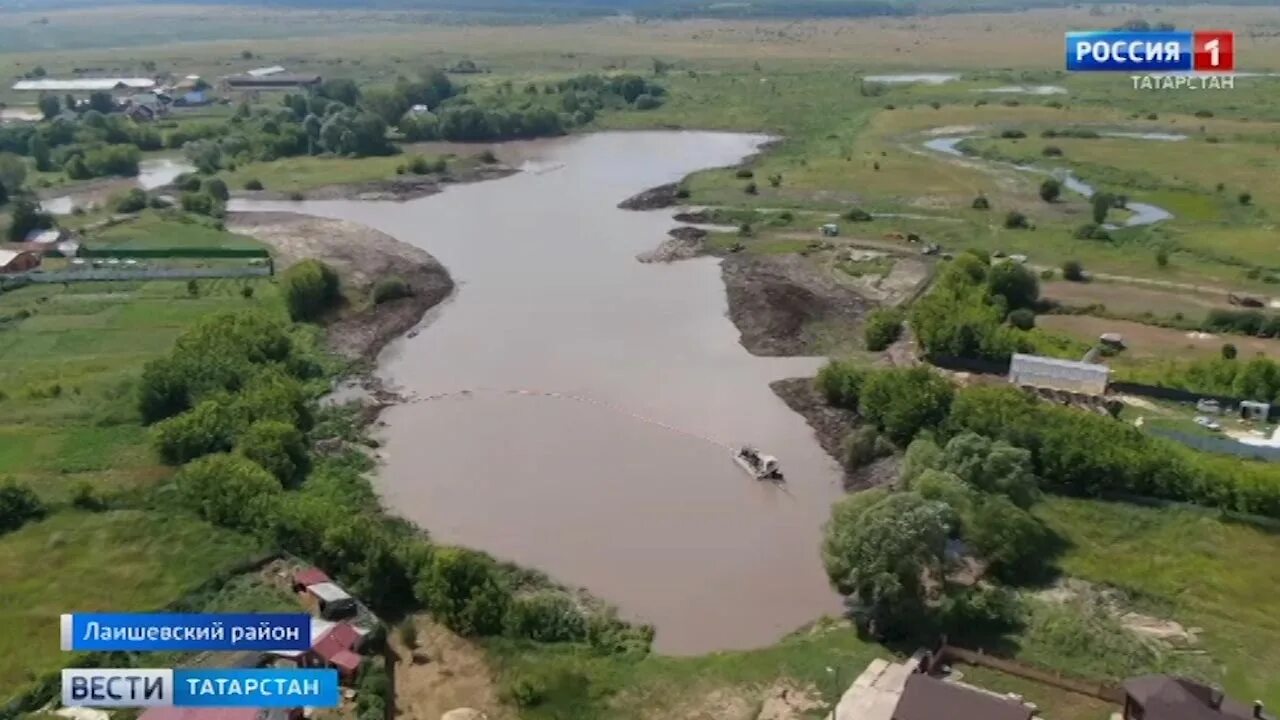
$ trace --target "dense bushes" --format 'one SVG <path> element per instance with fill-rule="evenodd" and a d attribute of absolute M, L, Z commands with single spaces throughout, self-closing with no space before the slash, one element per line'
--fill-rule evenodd
<path fill-rule="evenodd" d="M 493 560 L 484 554 L 460 548 L 442 548 L 433 553 L 430 563 L 423 570 L 416 587 L 417 597 L 435 616 L 452 629 L 465 636 L 497 635 L 503 628 L 504 618 L 511 600 L 511 593 Z"/>
<path fill-rule="evenodd" d="M 338 276 L 329 266 L 318 260 L 311 259 L 302 261 L 288 268 L 283 274 L 281 280 L 281 287 L 291 318 L 296 321 L 314 321 L 336 304 L 340 297 Z"/>
<path fill-rule="evenodd" d="M 12 481 L 0 482 L 0 534 L 10 532 L 19 528 L 28 522 L 42 518 L 46 512 L 46 508 L 37 495 L 28 487 L 24 485 L 19 485 Z"/>
<path fill-rule="evenodd" d="M 133 188 L 127 192 L 116 201 L 115 208 L 117 212 L 126 214 L 139 212 L 145 209 L 148 205 L 148 197 L 145 191 L 139 188 Z"/>
<path fill-rule="evenodd" d="M 949 380 L 923 366 L 908 369 L 892 369 L 872 374 L 863 382 L 859 406 L 861 414 L 884 433 L 892 441 L 900 445 L 908 443 L 920 430 L 937 426 L 945 420 L 954 393 Z"/>
<path fill-rule="evenodd" d="M 259 312 L 233 312 L 215 314 L 203 320 L 179 339 L 170 354 L 144 365 L 139 395 L 139 406 L 144 422 L 151 423 L 171 417 L 194 407 L 197 402 L 216 394 L 240 390 L 269 365 L 286 368 L 290 375 L 302 379 L 314 376 L 316 372 L 313 361 L 295 344 L 288 328 L 278 320 Z"/>
<path fill-rule="evenodd" d="M 272 513 L 271 501 L 282 491 L 279 481 L 260 466 L 246 458 L 228 454 L 216 454 L 200 458 L 184 466 L 175 476 L 175 483 L 185 502 L 204 518 L 216 524 L 242 530 L 256 530 Z"/>
<path fill-rule="evenodd" d="M 237 440 L 235 447 L 236 452 L 253 461 L 268 471 L 285 487 L 295 486 L 301 481 L 309 466 L 309 457 L 303 433 L 294 424 L 273 420 L 261 420 L 250 424 Z"/>
<path fill-rule="evenodd" d="M 863 382 L 869 371 L 852 363 L 835 361 L 831 361 L 820 370 L 816 378 L 816 386 L 829 404 L 848 410 L 857 411 Z"/>
<path fill-rule="evenodd" d="M 511 603 L 506 614 L 505 623 L 507 634 L 542 642 L 579 642 L 587 639 L 587 619 L 573 600 L 564 593 L 541 591 L 516 597 Z"/>
<path fill-rule="evenodd" d="M 905 319 L 905 313 L 899 308 L 880 308 L 869 314 L 864 331 L 864 336 L 867 349 L 873 351 L 881 351 L 887 348 L 900 337 L 902 330 L 902 324 Z"/>
<path fill-rule="evenodd" d="M 1107 417 L 1043 403 L 1013 388 L 976 387 L 963 389 L 954 400 L 946 427 L 953 432 L 969 431 L 1006 441 L 1030 451 L 1035 471 L 1047 484 L 1067 491 L 1086 495 L 1127 494 L 1149 496 L 1280 518 L 1280 471 L 1270 465 L 1200 454 L 1169 442 L 1144 434 L 1140 430 Z"/>
<path fill-rule="evenodd" d="M 1155 365 L 1141 371 L 1130 371 L 1131 377 L 1163 386 L 1183 389 L 1206 394 L 1226 395 L 1259 401 L 1274 402 L 1280 401 L 1280 364 L 1265 357 L 1256 357 L 1245 362 L 1223 356 L 1218 358 L 1204 359 L 1187 363 L 1172 361 Z"/>
<path fill-rule="evenodd" d="M 391 277 L 379 281 L 374 287 L 372 293 L 372 300 L 375 305 L 411 296 L 413 292 L 411 287 L 404 279 L 397 277 Z"/>
<path fill-rule="evenodd" d="M 1004 324 L 1010 301 L 1002 293 L 1007 293 L 1020 303 L 1028 303 L 1038 296 L 1038 282 L 1033 274 L 1018 265 L 1006 262 L 989 269 L 979 260 L 966 254 L 958 257 L 940 276 L 933 290 L 915 304 L 911 312 L 911 324 L 922 347 L 931 354 L 997 360 L 1008 359 L 1013 353 L 1030 351 L 1033 345 L 1026 333 Z"/>

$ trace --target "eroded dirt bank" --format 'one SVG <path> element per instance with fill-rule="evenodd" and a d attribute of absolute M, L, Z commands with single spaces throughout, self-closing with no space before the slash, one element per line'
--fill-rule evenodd
<path fill-rule="evenodd" d="M 792 255 L 771 255 L 753 256 L 734 254 L 724 258 L 721 269 L 729 304 L 729 316 L 741 333 L 741 343 L 752 354 L 764 356 L 801 356 L 822 354 L 815 326 L 824 324 L 855 325 L 875 304 L 853 290 L 841 284 L 803 257 Z"/>
<path fill-rule="evenodd" d="M 241 212 L 228 215 L 228 230 L 253 237 L 271 246 L 276 253 L 278 270 L 303 259 L 316 258 L 329 264 L 341 275 L 348 306 L 326 326 L 330 350 L 350 360 L 372 360 L 386 343 L 412 329 L 428 310 L 449 296 L 455 286 L 447 270 L 426 251 L 365 226 L 350 222 L 282 212 Z M 381 280 L 393 276 L 404 279 L 413 291 L 411 296 L 374 305 L 371 300 L 372 288 Z"/>

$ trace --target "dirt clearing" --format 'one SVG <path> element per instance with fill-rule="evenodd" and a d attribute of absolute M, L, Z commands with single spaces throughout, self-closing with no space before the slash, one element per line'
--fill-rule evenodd
<path fill-rule="evenodd" d="M 515 715 L 501 704 L 493 677 L 481 649 L 425 617 L 412 618 L 417 631 L 417 647 L 413 649 L 406 647 L 399 633 L 389 633 L 390 652 L 397 657 L 394 675 L 395 702 L 395 716 L 417 720 L 438 720 L 451 711 L 462 708 L 478 711 L 488 720 L 508 720 Z M 465 714 L 456 712 L 453 717 Z"/>
<path fill-rule="evenodd" d="M 353 222 L 318 218 L 290 213 L 232 213 L 227 220 L 227 230 L 253 237 L 272 247 L 276 254 L 279 269 L 304 259 L 320 259 L 334 268 L 340 275 L 347 304 L 334 321 L 328 324 L 328 342 L 333 351 L 349 359 L 372 359 L 384 344 L 415 326 L 426 311 L 446 298 L 453 290 L 453 282 L 445 268 L 425 251 Z M 403 278 L 414 293 L 409 297 L 374 305 L 370 297 L 373 286 L 379 281 L 393 276 Z"/>
<path fill-rule="evenodd" d="M 1113 320 L 1089 316 L 1043 315 L 1037 318 L 1037 325 L 1047 330 L 1064 334 L 1085 342 L 1095 343 L 1102 333 L 1120 333 L 1127 349 L 1118 357 L 1132 359 L 1169 358 L 1187 359 L 1219 355 L 1223 345 L 1229 343 L 1236 346 L 1241 357 L 1246 358 L 1262 355 L 1280 360 L 1280 340 L 1257 338 L 1249 336 L 1221 334 L 1191 333 L 1183 330 L 1157 327 L 1130 321 Z"/>

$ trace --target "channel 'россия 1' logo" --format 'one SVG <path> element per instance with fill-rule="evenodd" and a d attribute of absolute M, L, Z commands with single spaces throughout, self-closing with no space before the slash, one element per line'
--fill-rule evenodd
<path fill-rule="evenodd" d="M 1067 32 L 1066 37 L 1066 69 L 1070 71 L 1113 71 L 1133 73 L 1193 72 L 1210 73 L 1232 72 L 1235 68 L 1234 32 L 1222 30 L 1203 31 L 1101 31 Z"/>

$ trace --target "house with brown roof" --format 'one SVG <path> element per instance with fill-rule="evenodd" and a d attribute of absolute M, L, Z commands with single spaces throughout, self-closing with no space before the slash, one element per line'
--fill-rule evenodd
<path fill-rule="evenodd" d="M 1036 709 L 1013 698 L 952 680 L 944 680 L 929 674 L 930 656 L 926 651 L 918 651 L 909 661 L 891 662 L 881 659 L 873 660 L 842 696 L 835 710 L 834 720 L 1031 720 Z"/>
<path fill-rule="evenodd" d="M 892 716 L 892 720 L 1031 720 L 1034 710 L 1020 702 L 969 686 L 940 679 L 924 673 L 916 673 L 909 676 Z"/>
<path fill-rule="evenodd" d="M 358 653 L 365 634 L 348 623 L 337 623 L 319 638 L 313 640 L 312 649 L 305 657 L 305 666 L 314 667 L 328 667 L 336 669 L 344 682 L 354 681 L 364 659 Z"/>
<path fill-rule="evenodd" d="M 1275 720 L 1264 708 L 1260 700 L 1248 705 L 1226 696 L 1221 689 L 1211 687 L 1190 679 L 1165 675 L 1149 675 L 1130 679 L 1124 683 L 1125 700 L 1123 720 Z"/>

